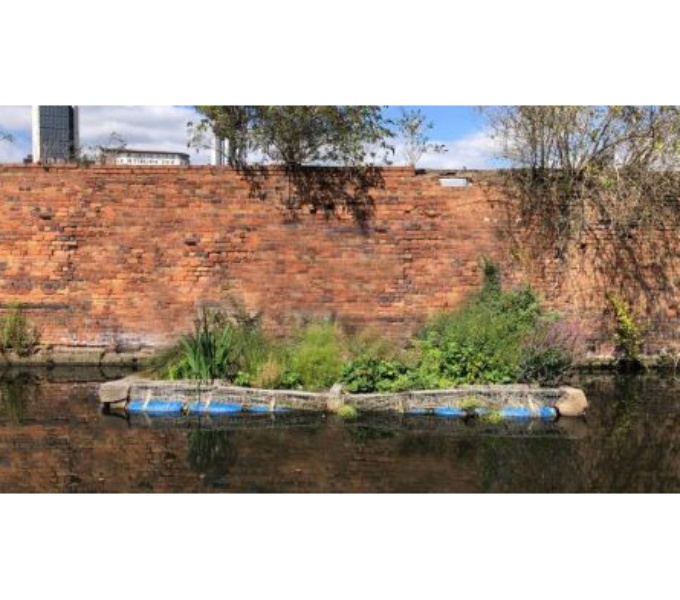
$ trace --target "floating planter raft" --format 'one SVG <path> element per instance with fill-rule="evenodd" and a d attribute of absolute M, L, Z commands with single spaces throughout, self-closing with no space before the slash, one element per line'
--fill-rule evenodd
<path fill-rule="evenodd" d="M 488 414 L 500 419 L 552 419 L 583 415 L 587 407 L 587 401 L 582 391 L 574 388 L 544 388 L 520 385 L 463 386 L 455 389 L 406 392 L 390 394 L 342 394 L 338 385 L 329 393 L 315 393 L 287 390 L 269 390 L 233 387 L 219 381 L 209 382 L 144 380 L 133 376 L 125 379 L 102 384 L 99 390 L 100 402 L 110 407 L 124 409 L 131 413 L 138 412 L 163 415 L 188 413 L 195 414 L 277 413 L 288 411 L 303 412 L 336 412 L 344 403 L 349 403 L 361 413 L 395 413 L 411 415 L 433 415 L 444 418 L 461 418 Z"/>

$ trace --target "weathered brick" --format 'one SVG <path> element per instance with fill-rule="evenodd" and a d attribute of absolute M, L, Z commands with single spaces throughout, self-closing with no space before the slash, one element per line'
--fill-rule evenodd
<path fill-rule="evenodd" d="M 660 228 L 656 240 L 639 241 L 637 267 L 603 225 L 593 229 L 563 260 L 557 260 L 539 230 L 518 223 L 510 201 L 484 180 L 467 188 L 443 188 L 435 175 L 416 175 L 411 169 L 383 169 L 383 187 L 371 190 L 366 219 L 358 220 L 350 207 L 338 205 L 327 214 L 321 206 L 314 212 L 307 203 L 293 210 L 283 204 L 288 198 L 289 183 L 283 170 L 271 168 L 259 191 L 252 191 L 249 182 L 232 170 L 207 167 L 177 168 L 62 167 L 0 166 L 0 291 L 0 306 L 29 298 L 35 305 L 54 303 L 55 293 L 65 306 L 83 307 L 79 310 L 32 310 L 30 317 L 40 328 L 45 344 L 98 344 L 113 337 L 151 344 L 166 342 L 191 328 L 197 307 L 204 301 L 242 300 L 250 312 L 263 311 L 266 327 L 281 333 L 300 316 L 336 315 L 349 323 L 381 329 L 392 338 L 406 338 L 432 313 L 456 306 L 480 284 L 480 256 L 490 256 L 502 265 L 506 285 L 532 282 L 548 305 L 587 322 L 594 349 L 609 347 L 612 319 L 604 293 L 621 290 L 637 302 L 636 311 L 649 325 L 650 345 L 673 342 L 680 323 L 676 301 L 680 247 L 672 232 Z"/>

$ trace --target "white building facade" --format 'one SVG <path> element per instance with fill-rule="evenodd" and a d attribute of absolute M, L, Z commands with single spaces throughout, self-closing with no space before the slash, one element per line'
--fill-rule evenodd
<path fill-rule="evenodd" d="M 187 166 L 191 163 L 189 155 L 185 153 L 164 151 L 150 150 L 110 149 L 104 149 L 102 152 L 102 163 L 107 164 L 126 166 Z"/>

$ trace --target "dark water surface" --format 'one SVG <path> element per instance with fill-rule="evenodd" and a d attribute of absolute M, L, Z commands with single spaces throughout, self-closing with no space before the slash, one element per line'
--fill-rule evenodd
<path fill-rule="evenodd" d="M 563 419 L 556 423 L 465 424 L 459 421 L 425 417 L 366 417 L 351 423 L 321 416 L 253 416 L 236 419 L 169 420 L 138 418 L 131 420 L 101 413 L 95 394 L 98 381 L 117 377 L 118 372 L 89 369 L 5 373 L 0 379 L 0 492 L 677 492 L 680 488 L 680 380 L 655 376 L 632 378 L 608 376 L 583 377 L 575 383 L 584 388 L 591 404 L 587 420 Z"/>

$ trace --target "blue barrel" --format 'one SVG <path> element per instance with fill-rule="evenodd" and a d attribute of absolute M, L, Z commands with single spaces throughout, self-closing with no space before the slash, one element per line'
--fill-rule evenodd
<path fill-rule="evenodd" d="M 173 400 L 131 400 L 127 406 L 127 411 L 132 414 L 166 415 L 171 416 L 181 415 L 185 404 L 181 401 Z"/>
<path fill-rule="evenodd" d="M 438 416 L 449 417 L 466 417 L 466 412 L 460 408 L 454 407 L 448 406 L 450 407 L 438 407 L 434 409 L 434 414 Z"/>
<path fill-rule="evenodd" d="M 499 412 L 501 417 L 505 419 L 524 419 L 537 418 L 549 420 L 553 420 L 557 418 L 557 412 L 554 408 L 547 406 L 542 406 L 537 408 L 523 407 L 502 407 Z"/>
<path fill-rule="evenodd" d="M 553 407 L 549 406 L 542 406 L 539 410 L 539 417 L 543 419 L 550 420 L 554 420 L 558 418 L 558 414 L 557 410 Z"/>
<path fill-rule="evenodd" d="M 188 410 L 190 414 L 205 414 L 214 415 L 233 414 L 241 412 L 243 408 L 241 404 L 216 402 L 196 402 L 189 403 Z"/>

